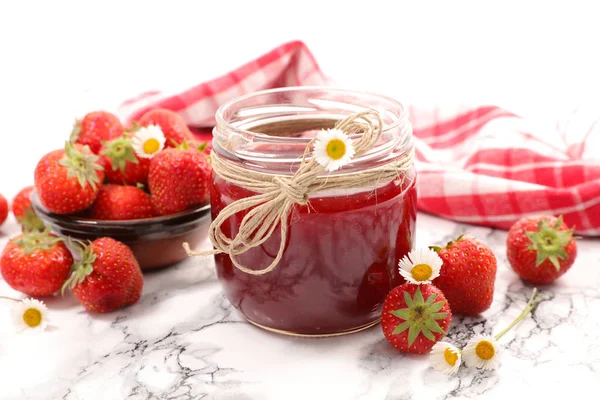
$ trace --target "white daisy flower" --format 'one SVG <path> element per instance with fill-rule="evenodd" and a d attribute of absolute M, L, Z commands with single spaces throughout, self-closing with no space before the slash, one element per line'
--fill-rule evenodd
<path fill-rule="evenodd" d="M 47 315 L 47 306 L 42 302 L 35 299 L 25 299 L 18 302 L 12 309 L 12 316 L 16 329 L 20 332 L 28 330 L 34 332 L 41 332 L 45 330 L 48 324 Z"/>
<path fill-rule="evenodd" d="M 424 284 L 429 283 L 440 275 L 440 271 L 443 263 L 437 252 L 428 248 L 420 248 L 409 252 L 407 256 L 400 260 L 399 265 L 399 271 L 402 277 L 404 277 L 407 282 L 417 284 Z"/>
<path fill-rule="evenodd" d="M 477 336 L 469 340 L 463 351 L 463 355 L 466 366 L 481 368 L 485 370 L 496 370 L 500 365 L 500 355 L 499 357 L 500 348 L 496 339 L 492 336 L 477 335 Z"/>
<path fill-rule="evenodd" d="M 355 149 L 349 136 L 339 129 L 327 129 L 319 132 L 314 143 L 314 154 L 318 163 L 330 172 L 336 171 L 351 161 L 355 153 Z"/>
<path fill-rule="evenodd" d="M 143 158 L 151 158 L 163 149 L 166 141 L 165 137 L 160 127 L 156 125 L 148 125 L 150 126 L 138 128 L 133 137 L 131 144 L 137 156 Z"/>
<path fill-rule="evenodd" d="M 432 367 L 436 370 L 448 375 L 453 375 L 457 373 L 462 361 L 462 355 L 460 350 L 456 347 L 448 342 L 441 341 L 434 344 L 430 353 L 430 362 Z"/>

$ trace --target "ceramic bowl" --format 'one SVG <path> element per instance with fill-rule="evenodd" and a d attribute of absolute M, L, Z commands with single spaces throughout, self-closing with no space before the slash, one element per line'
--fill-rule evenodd
<path fill-rule="evenodd" d="M 208 228 L 211 222 L 210 205 L 199 207 L 179 214 L 135 220 L 111 221 L 96 220 L 78 216 L 54 214 L 43 207 L 37 194 L 33 191 L 31 199 L 33 209 L 46 225 L 50 227 L 54 233 L 62 237 L 69 237 L 85 241 L 105 237 L 109 237 L 127 244 L 136 256 L 142 270 L 149 270 L 167 267 L 188 258 L 182 244 L 187 241 L 193 249 L 207 238 Z"/>

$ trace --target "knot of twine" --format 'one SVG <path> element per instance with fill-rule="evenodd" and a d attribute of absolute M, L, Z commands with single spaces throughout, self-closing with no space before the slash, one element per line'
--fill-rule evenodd
<path fill-rule="evenodd" d="M 304 205 L 308 203 L 308 187 L 295 184 L 292 180 L 280 177 L 273 177 L 273 183 L 277 184 L 282 193 L 295 204 Z"/>
<path fill-rule="evenodd" d="M 208 235 L 215 250 L 196 252 L 192 252 L 187 242 L 183 245 L 189 256 L 205 256 L 223 253 L 229 255 L 234 266 L 243 272 L 253 275 L 263 275 L 273 270 L 282 258 L 287 238 L 289 217 L 294 205 L 305 205 L 309 203 L 309 195 L 313 192 L 330 189 L 344 189 L 368 186 L 378 182 L 396 179 L 412 165 L 412 151 L 400 158 L 382 167 L 365 170 L 358 173 L 335 176 L 322 176 L 326 170 L 316 161 L 315 157 L 310 157 L 315 138 L 306 147 L 299 168 L 293 176 L 274 176 L 249 170 L 223 158 L 213 151 L 211 157 L 213 172 L 227 182 L 257 193 L 253 196 L 236 200 L 221 210 L 210 226 Z M 365 111 L 345 117 L 334 126 L 348 135 L 360 133 L 360 138 L 353 142 L 355 157 L 365 153 L 375 145 L 381 137 L 383 124 L 380 115 L 374 111 Z M 280 245 L 277 255 L 268 267 L 260 270 L 248 269 L 234 258 L 252 248 L 262 245 L 273 233 L 279 224 L 280 230 Z M 239 226 L 238 235 L 229 239 L 220 228 L 229 218 L 242 211 L 247 211 Z"/>

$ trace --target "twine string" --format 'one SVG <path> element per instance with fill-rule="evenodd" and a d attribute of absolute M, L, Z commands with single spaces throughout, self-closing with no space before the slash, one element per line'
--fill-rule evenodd
<path fill-rule="evenodd" d="M 382 167 L 366 170 L 359 173 L 334 176 L 322 176 L 326 171 L 311 155 L 315 137 L 305 148 L 301 162 L 295 174 L 290 177 L 269 175 L 249 170 L 223 158 L 213 151 L 211 157 L 213 172 L 229 183 L 244 188 L 257 194 L 249 197 L 236 200 L 221 210 L 209 227 L 209 238 L 215 250 L 193 252 L 187 243 L 182 244 L 189 256 L 205 256 L 219 254 L 227 254 L 236 268 L 250 275 L 264 275 L 274 270 L 283 256 L 287 240 L 289 217 L 295 205 L 308 205 L 310 193 L 323 190 L 362 187 L 385 180 L 390 181 L 397 178 L 412 165 L 412 151 L 399 159 Z M 374 111 L 364 111 L 339 120 L 335 127 L 347 134 L 360 134 L 359 138 L 352 143 L 355 148 L 355 157 L 367 153 L 381 138 L 383 123 L 379 114 Z M 278 225 L 280 229 L 280 245 L 275 258 L 266 268 L 258 270 L 251 269 L 241 264 L 236 258 L 250 249 L 261 245 L 273 235 Z M 222 232 L 222 227 L 228 219 L 241 212 L 246 212 L 239 226 L 238 233 L 231 239 Z"/>

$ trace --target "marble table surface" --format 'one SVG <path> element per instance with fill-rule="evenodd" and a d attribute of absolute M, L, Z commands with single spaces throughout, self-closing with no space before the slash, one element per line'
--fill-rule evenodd
<path fill-rule="evenodd" d="M 563 398 L 572 394 L 574 389 L 597 394 L 600 388 L 600 240 L 581 240 L 579 256 L 572 270 L 553 285 L 539 288 L 544 299 L 533 314 L 500 340 L 506 348 L 499 371 L 485 372 L 464 368 L 455 377 L 447 377 L 431 369 L 427 357 L 407 356 L 398 352 L 387 343 L 378 327 L 348 336 L 324 339 L 289 338 L 265 332 L 246 323 L 225 298 L 216 279 L 211 259 L 196 258 L 162 271 L 147 274 L 142 300 L 132 307 L 105 315 L 89 315 L 70 295 L 47 300 L 52 325 L 41 335 L 15 334 L 7 312 L 10 304 L 0 303 L 0 399 L 61 399 L 66 400 L 163 399 L 450 399 Z M 499 260 L 495 297 L 492 307 L 479 318 L 453 318 L 448 338 L 462 347 L 472 333 L 498 333 L 522 310 L 531 291 L 507 266 L 504 246 L 506 232 L 462 225 L 421 214 L 418 218 L 418 246 L 440 243 L 467 231 L 481 238 L 491 246 Z M 0 246 L 18 230 L 12 220 L 1 227 Z M 5 282 L 0 282 L 0 295 L 18 296 Z"/>

